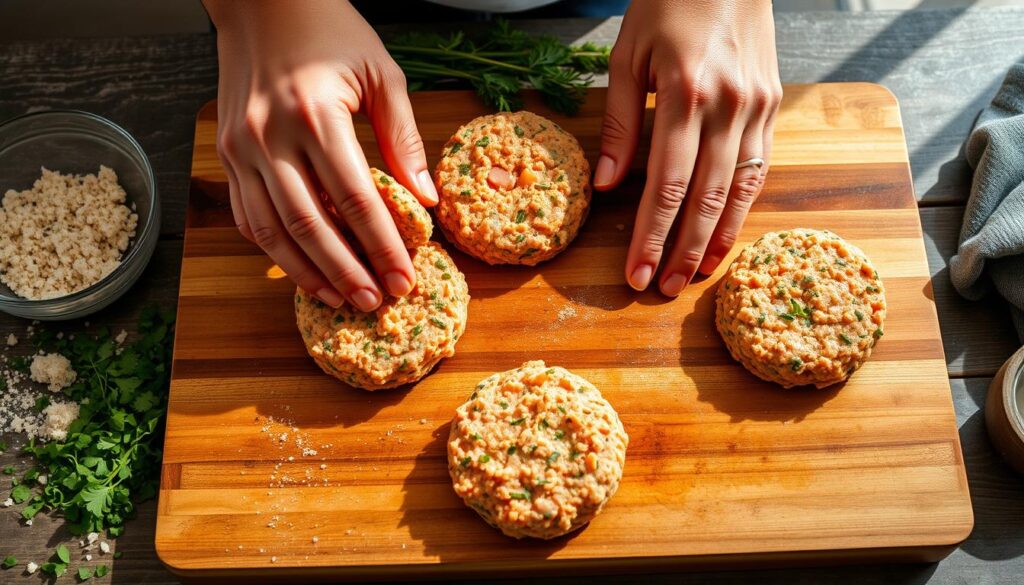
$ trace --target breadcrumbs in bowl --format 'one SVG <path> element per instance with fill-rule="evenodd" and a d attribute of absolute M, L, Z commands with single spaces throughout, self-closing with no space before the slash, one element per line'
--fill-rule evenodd
<path fill-rule="evenodd" d="M 159 237 L 159 203 L 153 171 L 141 146 L 124 130 L 102 117 L 78 111 L 51 111 L 25 115 L 0 124 L 0 268 L 0 311 L 23 317 L 44 320 L 57 320 L 81 317 L 102 309 L 124 294 L 140 276 L 151 257 Z"/>

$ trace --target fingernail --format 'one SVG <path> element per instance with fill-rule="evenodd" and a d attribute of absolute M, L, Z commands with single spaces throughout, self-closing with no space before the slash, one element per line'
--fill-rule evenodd
<path fill-rule="evenodd" d="M 424 170 L 417 174 L 416 179 L 422 196 L 435 205 L 438 201 L 438 195 L 433 181 L 428 170 Z"/>
<path fill-rule="evenodd" d="M 316 292 L 315 296 L 321 301 L 333 308 L 339 308 L 344 301 L 343 297 L 333 289 L 323 288 Z"/>
<path fill-rule="evenodd" d="M 369 289 L 364 288 L 358 290 L 351 295 L 352 301 L 359 310 L 363 312 L 369 312 L 374 310 L 380 305 L 381 301 L 377 293 Z"/>
<path fill-rule="evenodd" d="M 601 187 L 609 185 L 613 180 L 615 172 L 615 163 L 611 158 L 605 155 L 601 155 L 597 164 L 594 181 L 595 186 Z"/>
<path fill-rule="evenodd" d="M 661 287 L 663 294 L 674 297 L 679 295 L 683 289 L 687 284 L 688 278 L 681 274 L 674 274 L 665 280 Z"/>
<path fill-rule="evenodd" d="M 383 279 L 386 287 L 389 293 L 395 296 L 404 296 L 411 292 L 413 285 L 405 275 L 400 272 L 394 271 L 385 274 Z"/>
<path fill-rule="evenodd" d="M 650 265 L 644 264 L 634 269 L 629 279 L 629 285 L 636 290 L 641 291 L 645 290 L 649 284 L 653 274 L 653 269 Z"/>

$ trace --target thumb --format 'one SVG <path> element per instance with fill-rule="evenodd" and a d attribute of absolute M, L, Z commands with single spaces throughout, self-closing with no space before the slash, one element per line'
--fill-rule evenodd
<path fill-rule="evenodd" d="M 411 104 L 408 96 L 404 74 L 395 66 L 395 71 L 385 75 L 371 97 L 367 110 L 381 153 L 393 176 L 413 193 L 425 206 L 434 206 L 438 201 L 438 195 L 427 165 L 424 148 L 415 120 Z"/>
<path fill-rule="evenodd" d="M 619 184 L 626 176 L 636 153 L 641 132 L 646 101 L 646 89 L 637 80 L 632 71 L 631 59 L 613 51 L 609 68 L 609 83 L 605 114 L 602 125 L 601 142 L 601 154 L 595 172 L 594 187 L 599 190 L 608 190 Z"/>

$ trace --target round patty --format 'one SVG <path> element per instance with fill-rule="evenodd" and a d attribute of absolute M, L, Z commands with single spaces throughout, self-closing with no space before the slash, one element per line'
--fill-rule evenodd
<path fill-rule="evenodd" d="M 883 286 L 876 270 L 862 251 L 831 232 L 799 228 L 787 231 L 767 233 L 742 251 L 728 269 L 716 294 L 716 325 L 732 356 L 758 377 L 787 387 L 812 384 L 820 388 L 843 381 L 865 362 L 883 332 L 886 305 Z"/>
<path fill-rule="evenodd" d="M 550 259 L 567 247 L 576 235 L 587 214 L 591 195 L 590 168 L 576 139 L 553 122 L 530 112 L 523 111 L 478 117 L 461 127 L 446 145 L 435 176 L 440 192 L 435 212 L 440 226 L 448 238 L 465 252 L 490 264 L 535 264 Z"/>
<path fill-rule="evenodd" d="M 391 388 L 422 379 L 441 359 L 454 355 L 456 343 L 465 330 L 469 297 L 466 281 L 449 256 L 437 243 L 430 242 L 410 251 L 416 276 L 416 285 L 409 295 L 398 298 L 387 296 L 376 311 L 364 313 L 347 304 L 335 310 L 298 288 L 294 299 L 297 323 L 309 354 L 325 372 L 353 386 L 369 390 Z"/>
<path fill-rule="evenodd" d="M 594 518 L 617 490 L 622 474 L 629 439 L 615 410 L 588 381 L 560 367 L 547 367 L 543 361 L 530 361 L 516 369 L 492 375 L 478 384 L 468 401 L 457 409 L 448 440 L 449 469 L 456 493 L 486 521 L 510 537 L 556 538 L 581 527 Z"/>
<path fill-rule="evenodd" d="M 370 168 L 371 173 L 374 183 L 390 213 L 407 248 L 414 248 L 426 244 L 432 236 L 433 224 L 427 211 L 419 202 L 414 195 L 392 177 L 376 168 Z"/>

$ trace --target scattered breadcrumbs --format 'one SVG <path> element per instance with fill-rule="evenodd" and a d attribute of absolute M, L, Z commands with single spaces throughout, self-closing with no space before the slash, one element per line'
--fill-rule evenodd
<path fill-rule="evenodd" d="M 30 189 L 23 191 L 9 190 L 4 194 L 0 208 L 0 281 L 21 297 L 33 300 L 49 299 L 68 295 L 86 288 L 99 281 L 116 268 L 136 231 L 139 216 L 126 205 L 126 193 L 119 183 L 115 171 L 102 165 L 97 174 L 67 175 L 43 168 L 41 176 Z"/>

